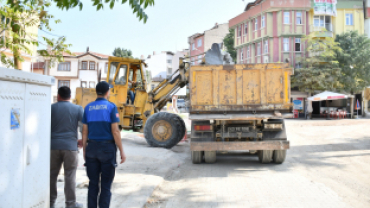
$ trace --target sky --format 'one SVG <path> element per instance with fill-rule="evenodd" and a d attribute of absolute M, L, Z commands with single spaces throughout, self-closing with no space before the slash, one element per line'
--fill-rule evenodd
<path fill-rule="evenodd" d="M 112 10 L 106 4 L 103 10 L 97 11 L 92 5 L 91 1 L 83 0 L 84 6 L 82 12 L 77 8 L 65 11 L 56 8 L 52 8 L 48 11 L 63 22 L 52 26 L 53 30 L 51 33 L 58 36 L 65 36 L 68 40 L 65 42 L 72 44 L 71 52 L 84 52 L 88 46 L 91 51 L 110 55 L 115 47 L 120 47 L 129 49 L 133 52 L 133 56 L 139 58 L 142 54 L 146 57 L 156 51 L 156 52 L 167 51 L 175 51 L 189 48 L 187 41 L 188 37 L 196 33 L 201 33 L 211 28 L 217 23 L 219 24 L 226 23 L 231 19 L 244 11 L 245 6 L 249 0 L 207 0 L 155 0 L 155 7 L 148 7 L 145 11 L 149 17 L 147 23 L 140 22 L 136 17 L 127 3 L 123 5 L 117 3 Z M 44 36 L 53 37 L 43 31 L 39 31 L 39 37 Z"/>

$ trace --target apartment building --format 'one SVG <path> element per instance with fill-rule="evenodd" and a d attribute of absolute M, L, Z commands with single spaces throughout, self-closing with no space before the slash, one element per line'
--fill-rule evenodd
<path fill-rule="evenodd" d="M 291 1 L 279 0 L 257 0 L 248 4 L 245 8 L 243 13 L 235 17 L 229 21 L 229 27 L 235 30 L 235 47 L 237 50 L 237 63 L 266 63 L 287 62 L 296 68 L 301 67 L 300 59 L 306 56 L 305 49 L 305 45 L 302 41 L 302 38 L 312 32 L 326 30 L 318 35 L 320 36 L 331 37 L 349 30 L 358 30 L 360 34 L 364 34 L 364 23 L 362 1 L 358 0 L 298 0 Z"/>
<path fill-rule="evenodd" d="M 148 67 L 146 69 L 153 77 L 150 84 L 148 81 L 148 84 L 147 91 L 151 91 L 153 89 L 161 82 L 176 72 L 179 67 L 179 62 L 181 57 L 185 57 L 190 55 L 188 49 L 183 49 L 185 50 L 174 52 L 176 53 L 169 51 L 164 51 L 160 53 L 154 52 L 153 51 L 153 55 L 149 55 L 145 61 Z"/>
<path fill-rule="evenodd" d="M 370 0 L 363 0 L 363 5 L 364 5 L 363 9 L 364 15 L 364 25 L 365 33 L 370 39 Z"/>
<path fill-rule="evenodd" d="M 155 79 L 153 78 L 157 77 L 162 76 L 162 78 L 166 78 L 166 77 L 171 75 L 174 71 L 173 65 L 172 64 L 174 55 L 175 55 L 173 52 L 169 51 L 163 51 L 159 53 L 153 51 L 153 55 L 149 55 L 145 61 L 147 65 L 147 66 L 146 70 L 150 72 L 153 77 L 152 83 Z M 152 84 L 150 84 L 147 90 L 149 91 L 153 88 Z"/>
<path fill-rule="evenodd" d="M 64 62 L 56 63 L 50 66 L 51 67 L 47 70 L 47 74 L 55 77 L 55 84 L 52 88 L 53 101 L 56 102 L 58 88 L 62 86 L 67 86 L 71 88 L 72 94 L 72 99 L 74 99 L 76 94 L 76 87 L 95 88 L 98 81 L 98 77 L 101 76 L 101 80 L 106 80 L 108 69 L 108 59 L 109 55 L 89 51 L 89 48 L 87 48 L 86 52 L 74 52 L 73 55 L 68 54 L 64 54 Z M 34 72 L 39 71 L 43 68 L 45 68 L 45 60 L 42 60 L 42 56 L 38 58 L 43 61 L 33 64 L 34 68 Z"/>
<path fill-rule="evenodd" d="M 224 38 L 229 32 L 229 25 L 228 23 L 222 24 L 218 24 L 216 23 L 214 27 L 213 27 L 209 30 L 207 30 L 202 33 L 197 33 L 189 37 L 188 40 L 190 55 L 192 56 L 191 61 L 192 65 L 197 65 L 201 63 L 203 57 L 203 53 L 209 50 L 211 47 L 213 43 L 222 43 Z"/>

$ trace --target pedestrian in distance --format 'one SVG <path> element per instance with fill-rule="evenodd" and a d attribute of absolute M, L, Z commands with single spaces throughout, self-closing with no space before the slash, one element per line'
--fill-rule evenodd
<path fill-rule="evenodd" d="M 126 158 L 125 154 L 123 150 L 120 132 L 118 125 L 119 121 L 119 114 L 116 105 L 108 101 L 109 93 L 109 84 L 103 81 L 96 84 L 96 92 L 98 97 L 95 101 L 88 104 L 85 108 L 83 119 L 83 126 L 82 139 L 84 156 L 87 175 L 89 179 L 88 196 L 88 208 L 97 208 L 99 203 L 99 208 L 109 208 L 111 197 L 111 188 L 115 174 L 115 168 L 117 167 L 116 158 L 117 146 L 120 152 L 121 164 L 125 162 Z M 100 192 L 99 201 L 98 199 L 99 191 Z"/>
<path fill-rule="evenodd" d="M 84 206 L 76 201 L 76 194 L 75 190 L 76 186 L 76 172 L 78 164 L 78 126 L 82 127 L 83 108 L 73 104 L 69 101 L 71 97 L 71 91 L 69 87 L 63 86 L 58 89 L 57 102 L 51 105 L 51 145 L 50 168 L 50 207 L 54 208 L 57 197 L 57 180 L 62 164 L 64 169 L 64 185 L 65 203 L 67 208 L 80 208 Z"/>

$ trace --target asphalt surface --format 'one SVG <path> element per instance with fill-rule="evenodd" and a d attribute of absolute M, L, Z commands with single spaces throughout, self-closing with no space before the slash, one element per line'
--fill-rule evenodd
<path fill-rule="evenodd" d="M 215 207 L 360 207 L 370 207 L 370 120 L 334 120 L 326 121 L 286 120 L 286 127 L 291 146 L 284 164 L 280 165 L 272 164 L 260 164 L 257 157 L 243 152 L 237 152 L 217 155 L 217 163 L 193 165 L 190 158 L 189 142 L 181 143 L 170 150 L 149 147 L 141 136 L 137 134 L 123 134 L 123 142 L 127 155 L 127 162 L 118 167 L 112 190 L 113 194 L 111 207 L 146 207 L 150 208 Z M 78 201 L 86 204 L 87 189 L 86 187 L 87 177 L 81 161 L 78 172 L 77 183 Z M 58 202 L 57 207 L 64 207 L 63 182 L 58 182 Z"/>

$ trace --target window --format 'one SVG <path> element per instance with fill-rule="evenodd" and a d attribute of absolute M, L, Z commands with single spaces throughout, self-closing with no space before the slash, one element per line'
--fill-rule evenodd
<path fill-rule="evenodd" d="M 87 86 L 87 82 L 85 81 L 81 81 L 81 86 L 82 88 L 86 88 Z"/>
<path fill-rule="evenodd" d="M 296 12 L 296 24 L 298 25 L 302 24 L 302 12 Z"/>
<path fill-rule="evenodd" d="M 121 65 L 118 72 L 115 80 L 115 84 L 121 85 L 125 85 L 127 80 L 127 65 Z"/>
<path fill-rule="evenodd" d="M 167 68 L 167 75 L 172 75 L 172 68 Z"/>
<path fill-rule="evenodd" d="M 118 66 L 119 62 L 111 62 L 110 66 L 109 75 L 109 84 L 113 84 L 114 77 L 116 72 L 116 70 Z"/>
<path fill-rule="evenodd" d="M 353 25 L 353 14 L 346 14 L 346 25 Z"/>
<path fill-rule="evenodd" d="M 314 26 L 317 27 L 324 27 L 324 21 L 325 17 L 323 16 L 314 16 Z"/>
<path fill-rule="evenodd" d="M 237 31 L 237 37 L 240 37 L 241 35 L 241 26 L 242 25 L 238 26 Z"/>
<path fill-rule="evenodd" d="M 258 21 L 256 17 L 255 22 L 255 31 L 258 30 Z"/>
<path fill-rule="evenodd" d="M 289 38 L 284 38 L 283 41 L 283 51 L 289 51 Z"/>
<path fill-rule="evenodd" d="M 104 72 L 107 73 L 108 71 L 108 62 L 105 63 L 105 68 Z"/>
<path fill-rule="evenodd" d="M 172 63 L 172 60 L 167 60 L 167 63 L 170 64 Z"/>
<path fill-rule="evenodd" d="M 199 55 L 198 58 L 198 62 L 201 63 L 202 63 L 202 55 Z"/>
<path fill-rule="evenodd" d="M 195 50 L 195 43 L 192 43 L 192 50 Z"/>
<path fill-rule="evenodd" d="M 314 28 L 315 26 L 314 30 L 319 31 L 323 30 L 321 29 L 326 29 L 328 31 L 332 32 L 333 30 L 331 22 L 332 22 L 331 20 L 331 16 L 314 16 Z"/>
<path fill-rule="evenodd" d="M 295 65 L 296 70 L 297 69 L 302 68 L 302 66 L 301 62 L 297 62 Z"/>
<path fill-rule="evenodd" d="M 63 80 L 59 80 L 58 83 L 58 88 L 61 88 L 59 87 L 65 86 L 70 87 L 70 81 Z"/>
<path fill-rule="evenodd" d="M 58 71 L 70 71 L 71 70 L 70 67 L 71 63 L 69 62 L 62 62 L 58 64 Z"/>
<path fill-rule="evenodd" d="M 240 63 L 243 63 L 244 58 L 243 49 L 241 49 L 240 54 Z"/>
<path fill-rule="evenodd" d="M 244 34 L 248 34 L 248 24 L 245 24 L 244 27 Z"/>
<path fill-rule="evenodd" d="M 129 78 L 128 76 L 129 81 L 134 81 L 133 78 L 134 73 L 132 68 L 130 69 L 129 70 Z"/>
<path fill-rule="evenodd" d="M 250 47 L 248 45 L 247 50 L 247 58 L 250 58 Z"/>
<path fill-rule="evenodd" d="M 152 91 L 155 87 L 155 85 L 153 84 L 151 84 L 151 89 Z"/>
<path fill-rule="evenodd" d="M 264 28 L 265 26 L 265 16 L 262 16 L 261 24 L 261 28 Z"/>
<path fill-rule="evenodd" d="M 261 54 L 261 43 L 258 43 L 257 46 L 257 56 L 260 56 Z"/>
<path fill-rule="evenodd" d="M 264 43 L 264 54 L 268 54 L 268 40 L 265 40 Z"/>
<path fill-rule="evenodd" d="M 301 51 L 301 38 L 295 38 L 295 51 Z"/>
<path fill-rule="evenodd" d="M 290 12 L 284 12 L 284 24 L 290 24 Z"/>
<path fill-rule="evenodd" d="M 136 82 L 140 82 L 141 84 L 142 80 L 141 71 L 142 70 L 138 69 L 136 71 Z"/>
<path fill-rule="evenodd" d="M 89 62 L 89 70 L 95 70 L 95 62 Z"/>
<path fill-rule="evenodd" d="M 90 81 L 89 84 L 89 88 L 95 88 L 96 86 L 95 87 L 95 82 L 94 81 Z"/>
<path fill-rule="evenodd" d="M 198 39 L 197 43 L 197 47 L 201 47 L 202 45 L 202 39 Z"/>
<path fill-rule="evenodd" d="M 83 70 L 87 70 L 88 68 L 88 62 L 86 61 L 82 61 L 81 68 Z"/>

